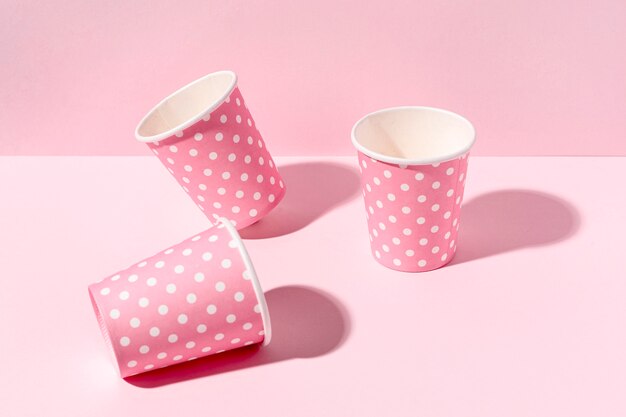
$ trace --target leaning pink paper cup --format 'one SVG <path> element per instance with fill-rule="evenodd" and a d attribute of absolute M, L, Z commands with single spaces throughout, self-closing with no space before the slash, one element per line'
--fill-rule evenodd
<path fill-rule="evenodd" d="M 226 219 L 220 219 L 218 224 L 199 234 L 90 286 L 89 293 L 103 335 L 113 354 L 121 377 L 125 377 L 252 344 L 268 344 L 271 337 L 270 319 L 264 296 L 250 259 L 236 230 Z"/>
<path fill-rule="evenodd" d="M 220 217 L 228 218 L 239 230 L 259 220 L 274 208 L 284 196 L 285 186 L 273 160 L 257 128 L 238 88 L 236 74 L 230 70 L 212 73 L 189 84 L 170 95 L 153 108 L 141 121 L 135 131 L 136 139 L 146 143 L 192 199 L 211 221 Z"/>
<path fill-rule="evenodd" d="M 413 106 L 384 109 L 367 115 L 356 123 L 352 131 L 352 142 L 357 150 L 372 254 L 377 261 L 388 268 L 409 272 L 421 272 L 439 268 L 450 262 L 456 251 L 457 237 L 469 152 L 475 140 L 475 130 L 467 119 L 448 111 L 434 108 Z"/>

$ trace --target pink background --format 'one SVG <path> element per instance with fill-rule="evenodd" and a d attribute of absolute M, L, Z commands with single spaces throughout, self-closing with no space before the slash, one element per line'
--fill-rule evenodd
<path fill-rule="evenodd" d="M 105 155 L 148 154 L 148 147 L 133 141 L 133 130 L 138 120 L 163 96 L 195 78 L 218 69 L 234 69 L 240 76 L 240 87 L 274 155 L 315 154 L 353 154 L 348 135 L 353 122 L 363 114 L 382 107 L 405 104 L 437 105 L 462 113 L 475 123 L 480 137 L 474 155 L 626 155 L 626 56 L 623 52 L 623 41 L 626 37 L 626 2 L 617 0 L 585 2 L 525 0 L 445 1 L 264 1 L 84 1 L 44 2 L 3 0 L 0 9 L 0 155 L 29 154 Z"/>

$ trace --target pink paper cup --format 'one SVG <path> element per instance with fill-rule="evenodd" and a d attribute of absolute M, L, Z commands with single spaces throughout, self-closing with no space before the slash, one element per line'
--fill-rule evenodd
<path fill-rule="evenodd" d="M 229 218 L 238 230 L 259 220 L 274 208 L 284 196 L 285 186 L 273 160 L 257 128 L 237 86 L 237 75 L 231 71 L 220 71 L 208 75 L 191 83 L 175 92 L 156 105 L 141 121 L 135 131 L 136 139 L 147 144 L 154 153 L 187 193 L 211 221 L 221 217 Z"/>
<path fill-rule="evenodd" d="M 464 189 L 469 151 L 475 140 L 475 130 L 468 120 L 449 111 L 434 108 L 414 106 L 384 109 L 367 115 L 356 123 L 352 131 L 352 142 L 357 150 L 372 254 L 377 261 L 388 268 L 409 272 L 429 271 L 443 266 L 451 260 L 456 250 L 461 205 Z"/>
<path fill-rule="evenodd" d="M 89 293 L 103 335 L 113 355 L 121 378 L 252 344 L 268 344 L 271 337 L 270 320 L 264 296 L 250 259 L 236 230 L 226 219 L 220 219 L 217 225 L 197 235 L 90 286 Z"/>

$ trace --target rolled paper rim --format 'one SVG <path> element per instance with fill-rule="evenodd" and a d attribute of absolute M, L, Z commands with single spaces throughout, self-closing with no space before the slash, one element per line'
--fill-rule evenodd
<path fill-rule="evenodd" d="M 97 320 L 106 345 L 107 345 L 107 349 L 114 359 L 115 367 L 119 376 L 121 376 L 121 369 L 119 364 L 120 362 L 118 357 L 117 352 L 113 345 L 109 331 L 99 305 L 93 292 L 93 284 L 88 287 L 88 290 L 92 306 L 96 315 Z"/>
<path fill-rule="evenodd" d="M 351 141 L 354 147 L 360 152 L 376 160 L 388 163 L 400 165 L 424 165 L 443 162 L 454 159 L 468 153 L 474 144 L 476 139 L 476 132 L 474 127 L 470 121 L 464 117 L 451 111 L 439 108 L 427 106 L 399 106 L 381 109 L 367 114 L 357 121 L 354 125 L 351 131 Z M 424 110 L 441 113 L 457 118 L 466 124 L 471 129 L 472 137 L 468 144 L 459 150 L 436 157 L 424 158 L 403 158 L 390 156 L 368 149 L 359 142 L 356 137 L 356 131 L 361 124 L 366 120 L 378 114 L 408 109 L 419 110 Z"/>
<path fill-rule="evenodd" d="M 139 142 L 148 143 L 156 142 L 170 137 L 196 123 L 206 115 L 210 113 L 221 105 L 230 95 L 237 85 L 237 76 L 235 72 L 230 70 L 223 70 L 210 73 L 189 83 L 175 91 L 163 99 L 148 111 L 135 128 L 135 137 Z M 209 78 L 220 75 L 230 75 L 232 79 L 231 83 L 226 92 L 199 113 L 173 128 L 155 135 L 149 136 L 144 136 L 139 133 L 140 129 L 150 116 L 151 116 L 166 102 L 183 91 Z"/>
<path fill-rule="evenodd" d="M 259 280 L 249 255 L 243 241 L 235 228 L 229 220 L 221 216 L 217 221 L 225 226 L 232 238 L 238 242 L 238 247 L 240 255 L 246 267 L 250 274 L 253 287 L 261 312 L 261 316 L 264 329 L 264 338 L 262 346 L 266 346 L 270 343 L 272 335 L 271 326 L 271 321 L 265 297 Z"/>

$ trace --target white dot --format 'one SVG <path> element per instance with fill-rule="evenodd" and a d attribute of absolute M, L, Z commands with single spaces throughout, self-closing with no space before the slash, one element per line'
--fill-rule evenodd
<path fill-rule="evenodd" d="M 389 170 L 385 170 L 383 174 L 386 178 L 391 178 L 392 175 L 390 171 Z"/>
<path fill-rule="evenodd" d="M 223 114 L 223 115 L 220 116 L 220 122 L 224 124 L 224 122 L 225 124 L 227 120 L 227 116 Z"/>
<path fill-rule="evenodd" d="M 247 120 L 247 122 L 248 126 L 252 126 L 252 121 L 249 117 Z"/>
<path fill-rule="evenodd" d="M 186 177 L 182 177 L 182 179 L 185 183 L 189 184 L 190 183 L 190 179 Z"/>
<path fill-rule="evenodd" d="M 122 291 L 121 293 L 120 291 L 119 298 L 122 300 L 128 300 L 130 293 L 127 291 Z"/>
<path fill-rule="evenodd" d="M 465 173 L 461 173 L 459 177 L 459 182 L 462 182 L 465 176 Z"/>
<path fill-rule="evenodd" d="M 220 341 L 218 340 L 222 340 L 225 337 L 223 333 L 219 333 L 214 336 L 214 339 Z"/>
<path fill-rule="evenodd" d="M 191 172 L 193 168 L 189 165 L 185 165 L 184 168 L 185 171 L 187 172 Z"/>
<path fill-rule="evenodd" d="M 226 171 L 222 173 L 222 177 L 225 181 L 226 180 L 230 179 L 231 175 L 230 172 Z"/>
<path fill-rule="evenodd" d="M 440 205 L 438 204 L 433 204 L 431 208 L 431 209 L 433 212 L 437 212 L 440 208 Z"/>
<path fill-rule="evenodd" d="M 248 177 L 248 174 L 246 173 L 242 173 L 240 177 L 241 181 L 247 181 Z"/>
<path fill-rule="evenodd" d="M 423 246 L 427 245 L 428 241 L 428 239 L 427 238 L 423 238 L 421 239 L 420 239 L 419 243 L 422 247 Z"/>
<path fill-rule="evenodd" d="M 221 187 L 217 189 L 217 193 L 220 195 L 225 195 L 226 193 L 226 189 L 222 187 Z"/>
<path fill-rule="evenodd" d="M 100 294 L 103 295 L 107 295 L 111 292 L 110 288 L 106 287 L 100 290 Z"/>
<path fill-rule="evenodd" d="M 240 342 L 242 340 L 239 338 L 234 338 L 231 340 L 231 344 L 235 344 Z"/>
<path fill-rule="evenodd" d="M 197 133 L 194 135 L 194 139 L 197 141 L 201 141 L 203 138 L 203 137 L 202 133 Z"/>
<path fill-rule="evenodd" d="M 433 167 L 437 167 L 440 166 L 440 163 L 433 163 L 432 165 Z"/>
<path fill-rule="evenodd" d="M 224 282 L 220 281 L 218 281 L 215 285 L 215 289 L 219 292 L 223 292 L 225 290 L 226 286 Z"/>
<path fill-rule="evenodd" d="M 145 354 L 149 352 L 150 349 L 149 346 L 145 345 L 143 345 L 139 348 L 139 352 L 142 354 Z"/>
<path fill-rule="evenodd" d="M 212 235 L 208 238 L 209 243 L 210 242 L 214 242 L 218 240 L 218 236 L 214 234 Z"/>
<path fill-rule="evenodd" d="M 128 362 L 127 365 L 129 368 L 133 368 L 133 367 L 137 366 L 137 361 L 133 360 L 132 360 Z"/>
<path fill-rule="evenodd" d="M 445 261 L 446 260 L 448 255 L 446 254 L 448 253 L 444 253 L 441 257 L 441 261 Z"/>
<path fill-rule="evenodd" d="M 175 293 L 176 289 L 176 285 L 172 283 L 168 284 L 167 284 L 166 288 L 166 292 L 170 294 L 171 294 Z"/>
<path fill-rule="evenodd" d="M 242 328 L 245 330 L 249 330 L 253 327 L 252 323 L 248 322 L 244 324 L 243 324 Z"/>
<path fill-rule="evenodd" d="M 438 246 L 434 246 L 431 251 L 434 254 L 438 253 L 440 249 Z"/>
<path fill-rule="evenodd" d="M 244 300 L 245 296 L 243 293 L 244 292 L 236 292 L 234 296 L 234 299 L 238 302 L 240 302 Z"/>
<path fill-rule="evenodd" d="M 236 133 L 233 137 L 233 141 L 235 144 L 239 143 L 240 139 L 240 136 L 237 134 Z"/>
<path fill-rule="evenodd" d="M 170 334 L 168 337 L 168 342 L 172 343 L 176 343 L 178 340 L 178 336 L 175 334 Z"/>
<path fill-rule="evenodd" d="M 187 323 L 188 319 L 188 317 L 187 315 L 183 313 L 184 314 L 180 314 L 177 319 L 178 323 L 183 324 Z"/>
<path fill-rule="evenodd" d="M 389 193 L 387 196 L 387 198 L 391 201 L 395 201 L 396 198 L 394 194 L 393 193 Z"/>
<path fill-rule="evenodd" d="M 118 319 L 120 316 L 120 311 L 117 309 L 112 309 L 111 311 L 110 309 L 109 316 L 113 319 Z"/>
<path fill-rule="evenodd" d="M 238 107 L 239 106 L 241 105 L 241 102 L 239 98 L 235 98 L 237 99 L 235 100 Z"/>
<path fill-rule="evenodd" d="M 162 267 L 166 264 L 165 263 L 164 261 L 159 261 L 157 262 L 156 262 L 154 266 L 157 268 L 164 268 Z"/>
<path fill-rule="evenodd" d="M 395 223 L 397 222 L 397 218 L 395 216 L 391 215 L 388 218 L 391 223 Z"/>
<path fill-rule="evenodd" d="M 167 357 L 167 353 L 165 352 L 160 352 L 157 356 L 158 359 L 163 359 Z"/>
<path fill-rule="evenodd" d="M 441 184 L 440 183 L 439 181 L 435 181 L 434 183 L 433 181 L 432 188 L 435 189 L 439 189 Z"/>
<path fill-rule="evenodd" d="M 409 189 L 409 185 L 405 183 L 403 183 L 402 185 L 401 183 L 400 189 L 403 191 L 408 191 Z"/>
<path fill-rule="evenodd" d="M 407 236 L 411 235 L 412 234 L 412 230 L 408 228 L 404 228 L 406 229 L 403 229 L 403 234 Z"/>
<path fill-rule="evenodd" d="M 381 256 L 380 252 L 376 250 L 375 252 L 375 256 L 379 259 L 381 258 Z"/>
<path fill-rule="evenodd" d="M 139 306 L 144 308 L 148 306 L 149 304 L 149 299 L 145 297 L 141 297 L 138 302 Z"/>
<path fill-rule="evenodd" d="M 197 300 L 197 296 L 193 293 L 188 293 L 186 297 L 186 301 L 190 304 L 192 304 L 196 302 Z"/>
<path fill-rule="evenodd" d="M 415 174 L 415 179 L 418 181 L 420 181 L 424 179 L 424 174 L 420 172 L 419 172 Z"/>
<path fill-rule="evenodd" d="M 400 266 L 401 264 L 401 263 L 400 259 L 395 258 L 394 260 L 393 258 L 393 264 L 397 266 Z"/>
<path fill-rule="evenodd" d="M 231 267 L 232 265 L 232 261 L 229 259 L 223 259 L 221 262 L 221 264 L 222 268 L 227 269 Z"/>
<path fill-rule="evenodd" d="M 139 319 L 135 317 L 130 319 L 129 324 L 132 328 L 137 328 L 139 327 L 141 323 Z"/>
<path fill-rule="evenodd" d="M 211 260 L 213 256 L 212 253 L 208 252 L 206 252 L 202 254 L 202 259 L 205 261 L 209 261 Z"/>
<path fill-rule="evenodd" d="M 257 177 L 257 181 L 258 183 L 262 183 L 264 179 L 263 175 L 259 174 Z"/>
<path fill-rule="evenodd" d="M 198 155 L 198 151 L 195 149 L 190 149 L 189 151 L 189 155 L 193 157 L 197 156 Z"/>
<path fill-rule="evenodd" d="M 157 279 L 153 277 L 151 277 L 146 280 L 146 284 L 151 287 L 155 286 L 157 282 Z"/>
<path fill-rule="evenodd" d="M 379 224 L 379 228 L 384 231 L 385 229 L 386 231 L 386 225 L 384 223 L 380 222 Z"/>
<path fill-rule="evenodd" d="M 218 155 L 216 152 L 211 152 L 209 155 L 209 159 L 213 160 L 217 159 Z"/>
<path fill-rule="evenodd" d="M 211 347 L 207 346 L 205 347 L 203 347 L 201 351 L 204 353 L 206 353 L 210 351 L 211 349 Z"/>
<path fill-rule="evenodd" d="M 405 253 L 406 256 L 411 257 L 415 255 L 415 252 L 413 250 L 409 249 L 410 250 L 406 250 Z"/>
<path fill-rule="evenodd" d="M 376 201 L 376 206 L 379 208 L 383 208 L 383 203 L 379 200 Z"/>
<path fill-rule="evenodd" d="M 454 189 L 449 189 L 446 194 L 449 198 L 450 197 L 454 194 Z"/>
<path fill-rule="evenodd" d="M 253 309 L 255 313 L 259 314 L 261 313 L 261 309 L 259 304 L 256 304 Z"/>
<path fill-rule="evenodd" d="M 388 252 L 390 251 L 389 247 L 385 244 L 384 245 L 383 243 L 382 248 L 384 252 Z"/>
<path fill-rule="evenodd" d="M 203 174 L 206 176 L 211 176 L 212 174 L 212 170 L 208 168 L 207 168 L 203 170 Z"/>
<path fill-rule="evenodd" d="M 449 231 L 445 233 L 444 237 L 446 240 L 450 238 L 451 234 L 451 232 Z"/>
<path fill-rule="evenodd" d="M 219 132 L 215 134 L 215 140 L 219 142 L 222 141 L 224 137 L 223 133 Z"/>
<path fill-rule="evenodd" d="M 392 241 L 395 245 L 399 245 L 401 242 L 401 241 L 398 237 L 394 237 L 393 239 L 392 237 Z"/>
<path fill-rule="evenodd" d="M 447 175 L 452 175 L 454 172 L 454 168 L 451 167 L 447 169 L 446 172 Z"/>
<path fill-rule="evenodd" d="M 419 261 L 418 264 L 419 267 L 424 267 L 426 265 L 426 261 L 422 259 L 422 260 Z"/>
<path fill-rule="evenodd" d="M 424 224 L 426 220 L 425 219 L 424 217 L 421 217 L 417 218 L 417 223 L 420 224 Z"/>
<path fill-rule="evenodd" d="M 436 224 L 435 227 L 434 225 L 431 229 L 431 232 L 434 233 L 438 232 L 439 228 Z"/>
<path fill-rule="evenodd" d="M 253 195 L 253 199 L 256 200 L 260 200 L 261 198 L 261 193 L 259 192 L 255 192 Z"/>
<path fill-rule="evenodd" d="M 444 219 L 449 219 L 451 215 L 451 213 L 452 212 L 448 211 L 444 213 L 444 216 L 443 214 Z"/>
<path fill-rule="evenodd" d="M 169 164 L 174 164 L 174 160 L 173 159 L 168 157 L 167 159 L 166 159 Z"/>
<path fill-rule="evenodd" d="M 196 327 L 196 331 L 199 333 L 205 333 L 207 330 L 207 326 L 204 324 L 200 324 Z"/>
<path fill-rule="evenodd" d="M 168 313 L 168 309 L 169 310 L 167 305 L 160 305 L 158 308 L 158 312 L 160 315 L 164 315 Z"/>
<path fill-rule="evenodd" d="M 417 201 L 421 203 L 425 202 L 427 199 L 428 198 L 424 195 L 420 195 L 419 197 L 418 195 Z"/>
<path fill-rule="evenodd" d="M 449 245 L 449 247 L 453 247 L 455 243 L 455 242 L 456 241 L 452 240 Z"/>
<path fill-rule="evenodd" d="M 378 177 L 375 177 L 374 176 L 373 181 L 375 184 L 376 185 L 380 185 L 381 183 L 380 179 Z"/>
<path fill-rule="evenodd" d="M 120 279 L 120 275 L 118 274 L 115 275 L 110 278 L 112 282 L 113 281 L 116 281 Z"/>
<path fill-rule="evenodd" d="M 125 347 L 130 345 L 130 338 L 126 336 L 122 336 L 119 341 L 120 345 Z"/>
<path fill-rule="evenodd" d="M 175 355 L 173 358 L 174 361 L 177 361 L 182 359 L 184 357 L 181 355 Z"/>
<path fill-rule="evenodd" d="M 215 314 L 217 311 L 217 307 L 213 304 L 211 304 L 207 306 L 207 313 L 211 315 Z"/>
<path fill-rule="evenodd" d="M 236 154 L 234 153 L 230 153 L 228 156 L 228 161 L 233 162 L 236 160 Z"/>
<path fill-rule="evenodd" d="M 241 117 L 240 115 L 236 115 L 236 121 L 237 123 L 241 123 Z"/>
<path fill-rule="evenodd" d="M 185 346 L 187 349 L 191 349 L 195 347 L 195 342 L 191 341 L 190 341 L 186 343 Z"/>
<path fill-rule="evenodd" d="M 249 215 L 252 217 L 258 216 L 257 215 L 258 213 L 256 209 L 252 209 L 249 211 Z"/>
<path fill-rule="evenodd" d="M 155 367 L 154 366 L 153 364 L 152 364 L 148 364 L 145 366 L 144 367 L 145 370 L 149 370 Z"/>
<path fill-rule="evenodd" d="M 406 206 L 404 206 L 403 208 L 402 206 L 401 212 L 405 214 L 409 214 L 411 211 L 410 207 Z"/>
<path fill-rule="evenodd" d="M 138 279 L 139 278 L 137 274 L 132 274 L 128 277 L 128 281 L 132 283 L 136 282 Z"/>
<path fill-rule="evenodd" d="M 241 210 L 239 206 L 233 206 L 231 209 L 232 212 L 236 214 L 240 212 Z"/>
<path fill-rule="evenodd" d="M 176 274 L 180 274 L 184 272 L 184 266 L 182 265 L 177 265 L 176 267 L 175 265 L 174 271 Z"/>
<path fill-rule="evenodd" d="M 226 321 L 229 323 L 234 323 L 236 320 L 236 316 L 234 314 L 230 314 L 226 316 Z"/>

